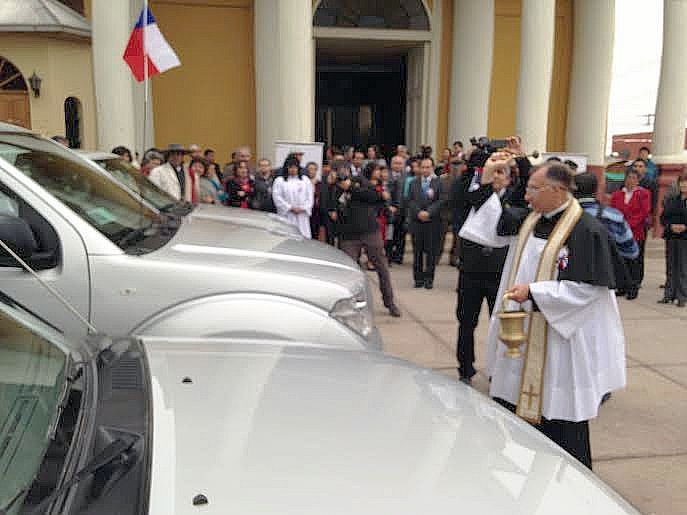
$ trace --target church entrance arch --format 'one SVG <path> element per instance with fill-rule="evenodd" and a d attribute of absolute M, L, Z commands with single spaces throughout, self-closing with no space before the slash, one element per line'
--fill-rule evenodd
<path fill-rule="evenodd" d="M 430 55 L 432 50 L 433 30 L 428 8 L 423 0 L 321 0 L 316 3 L 313 17 L 315 46 L 316 139 L 328 144 L 365 146 L 375 144 L 381 146 L 385 154 L 390 154 L 395 144 L 406 143 L 414 152 L 422 143 L 431 143 L 429 120 Z"/>
<path fill-rule="evenodd" d="M 21 72 L 17 69 L 15 65 L 0 55 L 0 121 L 27 128 L 31 128 L 30 115 L 30 101 L 28 91 L 27 83 Z"/>

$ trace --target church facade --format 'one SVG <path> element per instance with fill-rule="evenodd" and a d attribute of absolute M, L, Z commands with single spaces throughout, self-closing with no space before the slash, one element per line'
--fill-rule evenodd
<path fill-rule="evenodd" d="M 236 146 L 250 145 L 256 157 L 272 157 L 274 141 L 321 141 L 342 144 L 429 144 L 437 151 L 455 141 L 486 135 L 496 139 L 519 133 L 529 150 L 586 153 L 592 165 L 604 165 L 614 37 L 615 0 L 149 0 L 150 7 L 162 31 L 183 65 L 151 80 L 148 109 L 145 114 L 143 85 L 135 83 L 121 56 L 143 2 L 139 0 L 70 0 L 80 14 L 54 0 L 26 0 L 26 5 L 60 6 L 74 15 L 57 27 L 43 29 L 20 19 L 0 19 L 0 58 L 21 75 L 24 87 L 0 91 L 0 118 L 24 124 L 49 135 L 68 132 L 75 112 L 81 147 L 108 149 L 121 144 L 140 150 L 143 146 L 198 143 L 216 150 L 223 161 Z M 664 50 L 653 153 L 658 162 L 681 163 L 684 121 L 687 117 L 687 72 L 678 55 L 687 44 L 687 33 L 679 29 L 687 20 L 687 4 L 673 0 L 665 0 Z M 31 92 L 30 79 L 34 74 L 43 79 L 40 97 Z"/>

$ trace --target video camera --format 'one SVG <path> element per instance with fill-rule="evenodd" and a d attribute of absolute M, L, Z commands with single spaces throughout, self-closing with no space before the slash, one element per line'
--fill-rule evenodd
<path fill-rule="evenodd" d="M 482 168 L 491 154 L 507 147 L 508 142 L 504 139 L 495 139 L 491 140 L 484 136 L 479 138 L 475 137 L 470 138 L 470 142 L 475 148 L 470 155 L 468 166 L 472 168 Z"/>
<path fill-rule="evenodd" d="M 506 148 L 508 144 L 507 140 L 503 139 L 495 139 L 491 140 L 484 136 L 478 138 L 473 136 L 470 140 L 470 143 L 474 146 L 476 146 L 479 150 L 487 152 L 490 154 Z"/>

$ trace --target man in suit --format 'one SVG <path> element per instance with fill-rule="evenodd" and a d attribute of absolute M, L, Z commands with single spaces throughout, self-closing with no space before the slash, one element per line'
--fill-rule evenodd
<path fill-rule="evenodd" d="M 435 268 L 440 240 L 441 222 L 440 212 L 442 203 L 441 196 L 441 184 L 438 177 L 434 173 L 434 161 L 430 156 L 420 160 L 420 175 L 415 178 L 410 186 L 408 201 L 409 228 L 413 239 L 413 250 L 414 258 L 413 263 L 415 287 L 420 288 L 432 289 L 434 280 Z"/>
<path fill-rule="evenodd" d="M 405 240 L 407 231 L 405 226 L 406 210 L 404 206 L 403 191 L 408 173 L 406 170 L 406 159 L 401 155 L 396 154 L 391 160 L 391 175 L 390 179 L 395 183 L 395 191 L 392 197 L 392 205 L 395 209 L 394 218 L 394 228 L 392 244 L 388 256 L 391 262 L 402 264 L 405 247 Z"/>
<path fill-rule="evenodd" d="M 170 144 L 165 153 L 167 157 L 166 163 L 150 171 L 149 180 L 154 183 L 160 188 L 165 191 L 176 200 L 183 200 L 187 202 L 195 202 L 199 197 L 199 178 L 192 176 L 187 166 L 184 166 L 183 158 L 188 151 L 178 144 Z"/>

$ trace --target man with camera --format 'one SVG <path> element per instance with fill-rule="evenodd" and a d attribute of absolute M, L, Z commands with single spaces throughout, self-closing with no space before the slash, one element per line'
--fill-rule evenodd
<path fill-rule="evenodd" d="M 433 289 L 436 262 L 440 244 L 441 220 L 440 214 L 442 202 L 441 189 L 441 184 L 438 177 L 434 173 L 434 161 L 430 156 L 420 160 L 420 174 L 411 182 L 408 200 L 408 209 L 409 227 L 413 242 L 413 265 L 415 288 Z"/>
<path fill-rule="evenodd" d="M 384 253 L 384 246 L 377 220 L 377 212 L 391 197 L 389 193 L 385 191 L 378 193 L 364 177 L 352 177 L 349 170 L 341 169 L 337 173 L 337 204 L 334 217 L 336 224 L 336 231 L 340 241 L 340 248 L 357 262 L 364 247 L 369 260 L 375 268 L 378 275 L 383 302 L 392 317 L 401 317 L 400 309 L 395 305 L 391 281 Z"/>
<path fill-rule="evenodd" d="M 483 302 L 486 298 L 490 316 L 494 309 L 502 273 L 508 250 L 508 246 L 495 248 L 487 245 L 482 245 L 467 238 L 461 238 L 457 309 L 456 314 L 459 324 L 456 356 L 458 364 L 459 379 L 468 385 L 476 372 L 474 365 L 475 357 L 474 346 L 474 334 Z M 522 190 L 516 187 L 510 166 L 497 169 L 494 173 L 492 187 L 504 208 L 519 210 L 523 217 L 527 212 L 527 207 Z M 480 187 L 480 170 L 473 168 L 457 186 L 463 190 L 459 192 L 468 215 L 474 209 L 479 209 L 481 200 Z M 517 157 L 519 165 L 526 176 L 529 172 L 531 165 L 528 159 L 523 157 L 519 147 L 513 140 L 509 140 L 508 152 Z M 479 166 L 484 166 L 485 160 Z"/>

